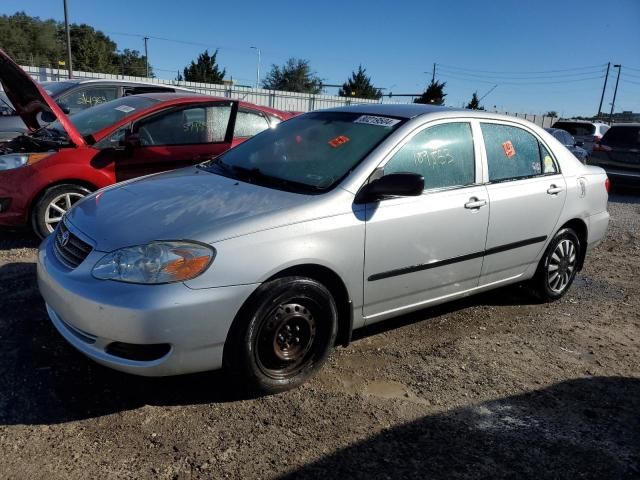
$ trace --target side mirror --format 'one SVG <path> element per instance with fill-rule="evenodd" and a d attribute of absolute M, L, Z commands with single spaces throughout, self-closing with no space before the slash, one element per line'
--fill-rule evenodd
<path fill-rule="evenodd" d="M 422 194 L 424 190 L 424 176 L 413 173 L 390 173 L 370 182 L 362 188 L 356 197 L 356 203 L 366 203 L 381 200 L 388 197 L 399 196 L 418 196 Z"/>
<path fill-rule="evenodd" d="M 574 145 L 575 146 L 579 147 L 583 147 L 584 146 L 584 142 L 582 141 L 576 141 Z"/>
<path fill-rule="evenodd" d="M 70 113 L 70 109 L 67 104 L 57 102 L 58 106 L 60 107 L 63 112 L 63 113 L 68 114 Z"/>
<path fill-rule="evenodd" d="M 141 142 L 139 133 L 126 132 L 124 138 L 120 142 L 120 146 L 127 150 L 132 150 L 141 146 Z"/>
<path fill-rule="evenodd" d="M 40 120 L 45 123 L 47 124 L 56 121 L 56 117 L 51 111 L 45 110 L 40 113 Z"/>

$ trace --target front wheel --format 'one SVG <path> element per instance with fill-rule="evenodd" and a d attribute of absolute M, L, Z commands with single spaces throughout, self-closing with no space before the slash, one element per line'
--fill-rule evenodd
<path fill-rule="evenodd" d="M 271 394 L 297 387 L 317 372 L 327 359 L 335 340 L 337 332 L 337 307 L 331 294 L 325 286 L 313 279 L 302 277 L 285 277 L 263 284 L 242 309 L 232 327 L 225 349 L 225 367 L 235 382 L 247 391 Z"/>
<path fill-rule="evenodd" d="M 46 191 L 35 206 L 32 215 L 32 224 L 34 232 L 41 238 L 44 238 L 53 232 L 57 225 L 62 219 L 63 215 L 76 203 L 90 193 L 89 190 L 78 185 L 68 184 L 53 186 Z"/>
<path fill-rule="evenodd" d="M 559 299 L 567 292 L 573 281 L 577 272 L 578 262 L 582 247 L 576 233 L 570 228 L 563 228 L 554 237 L 547 248 L 541 260 L 535 275 L 531 282 L 535 294 L 543 301 L 553 301 Z"/>

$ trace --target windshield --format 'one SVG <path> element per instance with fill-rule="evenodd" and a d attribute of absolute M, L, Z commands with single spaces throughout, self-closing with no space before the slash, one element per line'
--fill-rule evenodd
<path fill-rule="evenodd" d="M 365 158 L 367 154 L 402 124 L 402 120 L 385 116 L 364 115 L 358 113 L 336 112 L 315 112 L 291 119 L 263 132 L 232 149 L 220 157 L 212 164 L 205 164 L 202 168 L 213 168 L 218 167 L 239 178 L 287 188 L 283 181 L 292 186 L 297 186 L 304 190 L 317 191 L 329 190 Z"/>
<path fill-rule="evenodd" d="M 66 82 L 62 81 L 62 82 L 47 81 L 40 84 L 45 89 L 46 93 L 53 97 L 56 97 L 63 92 L 77 85 L 77 83 L 71 82 Z"/>
<path fill-rule="evenodd" d="M 75 127 L 83 137 L 93 134 L 103 129 L 140 110 L 145 109 L 158 102 L 160 100 L 142 96 L 127 96 L 112 101 L 97 105 L 69 116 L 69 118 Z M 45 130 L 52 131 L 59 133 L 65 131 L 58 120 L 45 127 Z"/>
<path fill-rule="evenodd" d="M 556 122 L 553 126 L 553 128 L 561 129 L 567 131 L 573 136 L 583 136 L 594 135 L 596 126 L 590 123 L 568 122 Z"/>

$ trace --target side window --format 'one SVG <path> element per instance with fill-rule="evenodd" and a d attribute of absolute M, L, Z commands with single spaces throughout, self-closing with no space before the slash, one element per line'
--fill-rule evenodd
<path fill-rule="evenodd" d="M 239 110 L 237 114 L 234 137 L 250 137 L 269 128 L 269 124 L 264 116 L 256 112 L 245 111 Z"/>
<path fill-rule="evenodd" d="M 139 122 L 134 130 L 138 132 L 141 144 L 145 146 L 194 144 L 224 142 L 231 111 L 231 104 L 221 104 L 219 105 L 207 105 L 178 110 L 172 110 Z"/>
<path fill-rule="evenodd" d="M 384 168 L 385 174 L 403 172 L 417 173 L 424 176 L 425 184 L 425 189 L 430 189 L 474 184 L 475 178 L 475 157 L 471 127 L 469 123 L 447 123 L 428 128 L 418 133 L 391 158 Z"/>
<path fill-rule="evenodd" d="M 543 157 L 545 164 L 545 173 L 554 173 L 556 168 L 552 158 L 548 151 L 538 141 L 533 135 L 521 128 L 498 124 L 480 123 L 484 139 L 487 154 L 489 177 L 489 181 L 498 181 L 532 177 L 543 173 Z M 548 166 L 547 156 L 552 166 Z"/>
<path fill-rule="evenodd" d="M 551 155 L 545 146 L 539 143 L 540 155 L 542 159 L 542 168 L 544 174 L 551 174 L 558 173 L 557 167 Z"/>
<path fill-rule="evenodd" d="M 273 128 L 277 125 L 282 122 L 282 120 L 276 116 L 270 115 L 269 117 L 271 125 L 272 129 Z"/>
<path fill-rule="evenodd" d="M 120 128 L 107 137 L 104 138 L 93 146 L 98 149 L 113 148 L 120 146 L 120 142 L 125 139 L 125 134 L 130 125 L 127 125 Z"/>
<path fill-rule="evenodd" d="M 69 108 L 70 114 L 72 114 L 90 107 L 113 100 L 117 97 L 117 88 L 114 86 L 93 86 L 75 90 L 59 98 L 58 102 Z"/>

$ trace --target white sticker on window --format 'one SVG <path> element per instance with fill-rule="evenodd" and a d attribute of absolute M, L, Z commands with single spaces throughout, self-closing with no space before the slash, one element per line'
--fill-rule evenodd
<path fill-rule="evenodd" d="M 395 125 L 400 122 L 400 120 L 386 117 L 367 115 L 362 115 L 353 122 L 355 123 L 359 123 L 386 127 L 390 127 Z"/>
<path fill-rule="evenodd" d="M 115 108 L 115 109 L 124 113 L 129 113 L 135 110 L 135 108 L 127 105 L 122 105 Z"/>

